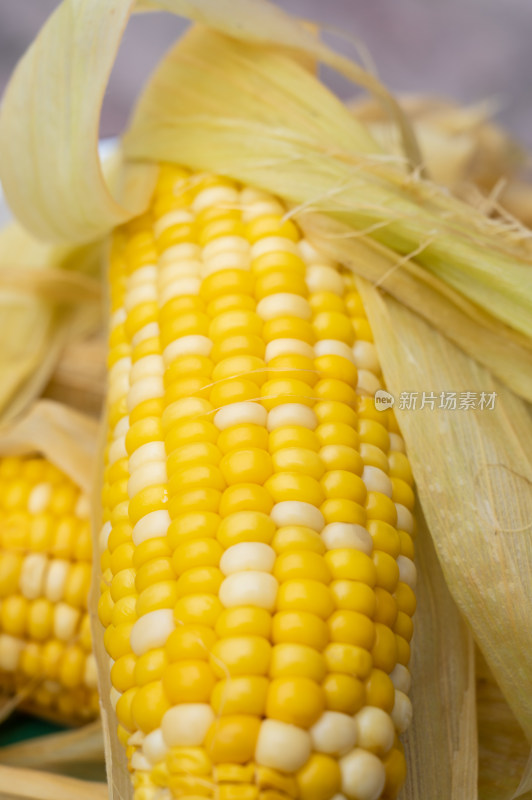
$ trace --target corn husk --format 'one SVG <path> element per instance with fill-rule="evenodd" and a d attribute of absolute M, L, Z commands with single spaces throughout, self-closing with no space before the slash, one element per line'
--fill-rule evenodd
<path fill-rule="evenodd" d="M 285 199 L 316 244 L 401 301 L 384 300 L 368 284 L 364 290 L 377 340 L 388 386 L 396 394 L 428 382 L 421 390 L 489 391 L 495 385 L 500 401 L 492 418 L 457 415 L 456 429 L 438 415 L 401 419 L 420 490 L 420 499 L 451 596 L 471 628 L 520 726 L 530 737 L 531 701 L 525 690 L 532 676 L 528 627 L 518 631 L 530 606 L 526 580 L 530 573 L 530 548 L 526 534 L 530 472 L 522 442 L 531 434 L 531 421 L 521 400 L 495 380 L 494 375 L 523 397 L 532 398 L 530 371 L 532 322 L 531 251 L 529 233 L 512 220 L 493 220 L 423 178 L 419 153 L 411 127 L 394 100 L 374 77 L 323 45 L 309 31 L 271 5 L 257 0 L 168 0 L 141 3 L 143 9 L 163 8 L 202 22 L 165 59 L 147 86 L 123 145 L 128 162 L 125 182 L 134 192 L 110 190 L 101 171 L 97 150 L 97 131 L 101 100 L 124 25 L 133 6 L 132 0 L 83 0 L 61 4 L 21 63 L 7 91 L 0 120 L 0 173 L 15 214 L 35 233 L 56 242 L 86 242 L 104 235 L 146 205 L 153 176 L 153 163 L 165 158 L 197 169 L 216 171 L 269 190 Z M 427 759 L 410 756 L 412 774 L 406 796 L 438 800 L 442 784 L 451 800 L 476 797 L 476 762 L 471 641 L 437 578 L 437 562 L 428 552 L 427 622 L 420 617 L 421 630 L 434 630 L 446 619 L 456 647 L 445 653 L 446 642 L 433 634 L 426 663 L 433 676 L 437 664 L 437 690 L 416 704 L 427 711 L 414 741 L 417 755 L 427 739 L 432 748 Z M 385 151 L 362 121 L 358 120 L 318 83 L 304 66 L 309 57 L 322 61 L 375 94 L 399 127 L 403 148 L 401 156 Z M 100 636 L 96 638 L 103 702 L 103 723 L 113 797 L 130 797 L 131 789 L 109 704 L 109 669 Z M 467 456 L 471 445 L 482 460 L 480 469 L 472 469 Z M 489 531 L 499 528 L 496 550 L 499 566 L 494 559 Z M 71 125 L 63 124 L 62 108 L 73 108 Z M 435 696 L 440 713 L 429 714 Z M 441 748 L 442 770 L 433 763 Z M 433 442 L 444 442 L 443 458 Z M 461 345 L 459 350 L 435 329 Z M 431 328 L 418 317 L 430 317 Z"/>
<path fill-rule="evenodd" d="M 58 775 L 45 771 L 30 770 L 0 765 L 0 800 L 73 800 L 107 800 L 108 796 L 107 786 L 101 783 L 91 782 Z"/>
<path fill-rule="evenodd" d="M 0 232 L 0 314 L 2 321 L 0 332 L 0 421 L 7 422 L 26 409 L 44 388 L 67 341 L 81 337 L 96 329 L 100 323 L 101 297 L 99 284 L 96 279 L 99 269 L 100 248 L 96 245 L 79 248 L 54 247 L 42 243 L 30 236 L 18 225 L 12 224 Z"/>

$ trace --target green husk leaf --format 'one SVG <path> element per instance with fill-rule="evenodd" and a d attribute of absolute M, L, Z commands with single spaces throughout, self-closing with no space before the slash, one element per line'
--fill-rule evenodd
<path fill-rule="evenodd" d="M 469 624 L 483 654 L 527 738 L 532 742 L 532 693 L 525 688 L 532 686 L 532 631 L 530 627 L 532 556 L 532 466 L 526 443 L 532 440 L 532 420 L 527 406 L 483 368 L 392 298 L 385 298 L 361 279 L 360 288 L 375 338 L 388 390 L 396 397 L 397 414 L 415 476 L 420 500 L 451 595 Z M 436 393 L 449 392 L 497 393 L 494 410 L 444 410 L 428 406 L 409 411 L 399 409 L 401 392 Z"/>

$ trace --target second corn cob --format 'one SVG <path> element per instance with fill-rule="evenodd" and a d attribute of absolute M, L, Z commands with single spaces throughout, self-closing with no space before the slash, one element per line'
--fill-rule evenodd
<path fill-rule="evenodd" d="M 0 692 L 10 695 L 20 694 L 21 705 L 38 713 L 70 723 L 81 722 L 96 716 L 99 710 L 96 665 L 92 652 L 90 626 L 87 607 L 92 561 L 88 498 L 67 476 L 43 457 L 3 457 L 0 463 Z"/>
<path fill-rule="evenodd" d="M 411 720 L 408 667 L 415 600 L 414 534 L 412 476 L 392 413 L 376 411 L 373 396 L 381 384 L 379 365 L 368 322 L 351 276 L 313 251 L 275 198 L 217 177 L 191 174 L 172 166 L 164 166 L 150 213 L 116 232 L 112 254 L 107 447 L 101 540 L 103 576 L 99 612 L 112 665 L 111 676 L 120 737 L 126 747 L 137 799 L 218 796 L 224 800 L 342 800 L 373 800 L 396 797 L 404 778 L 404 758 L 398 737 Z"/>

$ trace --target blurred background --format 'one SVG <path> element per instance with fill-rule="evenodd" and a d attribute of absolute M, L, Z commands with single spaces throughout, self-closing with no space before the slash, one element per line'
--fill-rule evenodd
<path fill-rule="evenodd" d="M 383 0 L 277 0 L 278 5 L 289 11 L 319 22 L 362 44 L 359 55 L 367 51 L 380 78 L 394 91 L 413 93 L 432 92 L 466 104 L 488 99 L 494 103 L 498 118 L 518 140 L 532 148 L 532 46 L 532 0 Z M 184 21 L 167 14 L 147 14 L 133 19 L 127 29 L 106 97 L 101 128 L 102 136 L 113 136 L 122 130 L 142 82 L 185 25 Z M 14 66 L 47 17 L 59 4 L 59 0 L 0 0 L 0 96 Z M 327 73 L 323 77 L 343 98 L 354 93 L 350 86 Z M 335 39 L 341 49 L 352 54 L 356 52 L 352 43 Z"/>

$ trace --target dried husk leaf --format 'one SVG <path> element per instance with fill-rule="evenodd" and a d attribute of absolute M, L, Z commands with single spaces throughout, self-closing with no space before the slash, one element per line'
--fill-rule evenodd
<path fill-rule="evenodd" d="M 92 764 L 104 761 L 101 724 L 99 720 L 75 729 L 40 736 L 0 748 L 0 763 L 15 767 L 46 769 L 50 771 L 66 770 L 72 767 L 88 763 Z"/>
<path fill-rule="evenodd" d="M 0 800 L 73 800 L 107 800 L 108 796 L 107 786 L 101 783 L 91 782 L 58 775 L 48 772 L 0 765 Z"/>
<path fill-rule="evenodd" d="M 525 404 L 440 334 L 395 301 L 383 296 L 361 279 L 360 288 L 378 348 L 386 384 L 397 400 L 402 392 L 435 392 L 453 392 L 498 393 L 494 410 L 446 410 L 428 407 L 411 411 L 396 409 L 416 480 L 419 497 L 450 592 L 469 625 L 493 673 L 527 738 L 532 742 L 532 632 L 530 625 L 532 558 L 532 538 L 529 533 L 532 519 L 532 467 L 527 447 L 532 438 L 532 419 Z"/>
<path fill-rule="evenodd" d="M 64 403 L 92 416 L 98 416 L 101 411 L 106 383 L 106 363 L 105 354 L 106 350 L 103 336 L 99 334 L 85 339 L 69 342 L 65 347 L 56 366 L 44 393 L 45 397 Z"/>
<path fill-rule="evenodd" d="M 99 271 L 100 247 L 95 244 L 84 248 L 59 248 L 43 244 L 29 235 L 20 225 L 12 224 L 0 232 L 0 314 L 2 321 L 0 332 L 0 422 L 7 422 L 23 411 L 44 388 L 66 342 L 96 329 L 99 325 L 101 292 L 96 277 Z"/>
<path fill-rule="evenodd" d="M 418 605 L 414 620 L 415 631 L 413 640 L 411 697 L 414 710 L 413 722 L 405 737 L 405 752 L 407 760 L 407 780 L 400 800 L 435 800 L 440 797 L 449 800 L 474 800 L 477 796 L 477 752 L 478 748 L 476 722 L 474 652 L 471 634 L 461 617 L 447 587 L 424 519 L 418 509 L 418 535 L 416 541 L 416 559 L 419 577 L 416 592 Z"/>
<path fill-rule="evenodd" d="M 505 700 L 500 689 L 480 652 L 477 647 L 475 655 L 476 662 L 477 710 L 479 741 L 479 800 L 509 800 L 515 796 L 528 800 L 532 798 L 532 784 L 525 785 L 521 794 L 515 795 L 521 777 L 526 770 L 530 752 L 530 748 L 518 723 Z"/>
<path fill-rule="evenodd" d="M 34 404 L 27 414 L 10 425 L 0 427 L 0 455 L 5 456 L 35 453 L 41 454 L 66 474 L 85 492 L 91 492 L 93 484 L 93 473 L 97 451 L 97 422 L 75 410 L 50 400 L 41 400 Z"/>

